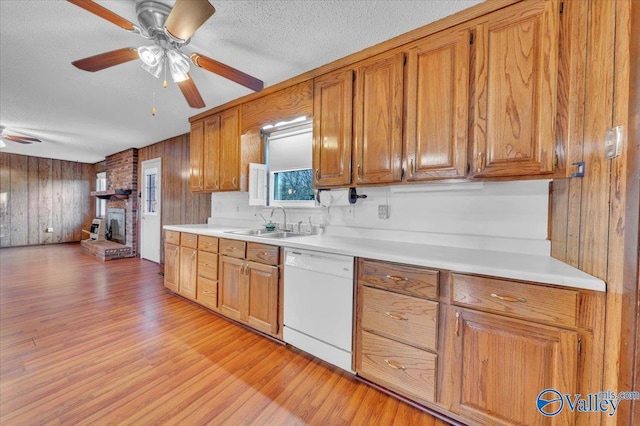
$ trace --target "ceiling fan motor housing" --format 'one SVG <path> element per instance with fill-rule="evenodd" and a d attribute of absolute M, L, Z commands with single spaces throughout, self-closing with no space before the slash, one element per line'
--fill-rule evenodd
<path fill-rule="evenodd" d="M 136 6 L 136 12 L 139 23 L 142 29 L 147 33 L 149 37 L 153 39 L 159 36 L 166 38 L 164 31 L 165 22 L 171 11 L 171 7 L 159 2 L 147 0 L 139 2 Z"/>

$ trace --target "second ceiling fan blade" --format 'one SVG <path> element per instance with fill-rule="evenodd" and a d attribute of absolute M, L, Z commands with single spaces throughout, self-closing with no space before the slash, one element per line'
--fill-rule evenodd
<path fill-rule="evenodd" d="M 82 70 L 93 72 L 131 61 L 139 58 L 138 51 L 134 48 L 123 48 L 113 51 L 107 52 L 75 61 L 71 63 L 76 67 Z"/>
<path fill-rule="evenodd" d="M 188 79 L 177 83 L 178 86 L 182 92 L 189 105 L 193 108 L 204 108 L 205 104 L 197 88 L 190 75 L 187 72 Z"/>
<path fill-rule="evenodd" d="M 131 22 L 98 4 L 90 0 L 67 0 L 67 1 L 88 11 L 108 21 L 117 25 L 126 30 L 130 31 L 134 31 L 134 26 Z"/>
<path fill-rule="evenodd" d="M 197 66 L 206 69 L 206 70 L 219 75 L 235 82 L 257 92 L 261 91 L 265 84 L 260 80 L 234 68 L 212 59 L 194 52 L 190 57 L 193 63 Z"/>
<path fill-rule="evenodd" d="M 177 0 L 165 22 L 166 31 L 175 38 L 181 40 L 188 40 L 202 24 L 214 14 L 215 8 L 210 4 L 208 0 Z"/>
<path fill-rule="evenodd" d="M 24 144 L 30 144 L 34 142 L 36 142 L 40 143 L 42 141 L 36 138 L 21 136 L 5 135 L 1 137 L 6 140 L 7 140 Z"/>

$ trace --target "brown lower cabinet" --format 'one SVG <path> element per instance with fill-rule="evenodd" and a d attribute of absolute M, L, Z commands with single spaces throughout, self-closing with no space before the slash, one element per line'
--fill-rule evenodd
<path fill-rule="evenodd" d="M 255 329 L 276 336 L 280 331 L 278 316 L 279 300 L 279 247 L 255 243 L 221 239 L 220 244 L 220 256 L 219 279 L 220 283 L 219 308 L 221 313 L 237 321 L 245 323 Z"/>
<path fill-rule="evenodd" d="M 165 287 L 190 299 L 196 300 L 196 282 L 198 251 L 198 235 L 173 231 L 166 231 L 165 236 L 165 259 L 164 276 Z"/>
<path fill-rule="evenodd" d="M 539 394 L 546 388 L 572 395 L 594 393 L 601 389 L 604 293 L 585 290 L 487 277 L 358 258 L 356 320 L 355 369 L 360 376 L 389 390 L 469 424 L 481 425 L 599 425 L 599 413 L 573 412 L 567 405 L 554 416 L 543 416 L 535 405 Z M 550 404 L 546 412 L 551 412 L 560 405 Z"/>
<path fill-rule="evenodd" d="M 174 231 L 165 231 L 165 287 L 229 318 L 247 325 L 259 331 L 281 338 L 281 312 L 280 247 L 236 240 L 219 239 L 214 237 Z"/>

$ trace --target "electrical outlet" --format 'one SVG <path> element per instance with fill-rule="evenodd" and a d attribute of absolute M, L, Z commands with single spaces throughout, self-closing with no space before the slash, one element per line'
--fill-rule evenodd
<path fill-rule="evenodd" d="M 48 227 L 46 230 L 47 233 L 52 233 L 54 232 L 52 227 Z"/>
<path fill-rule="evenodd" d="M 378 205 L 378 218 L 381 219 L 388 219 L 389 217 L 389 205 Z"/>

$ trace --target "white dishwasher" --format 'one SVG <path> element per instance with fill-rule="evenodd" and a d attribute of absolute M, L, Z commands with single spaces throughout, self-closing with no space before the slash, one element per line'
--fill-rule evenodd
<path fill-rule="evenodd" d="M 354 257 L 311 251 L 285 248 L 284 285 L 284 324 L 283 335 L 284 341 L 321 359 L 352 373 L 352 346 L 354 275 Z"/>

